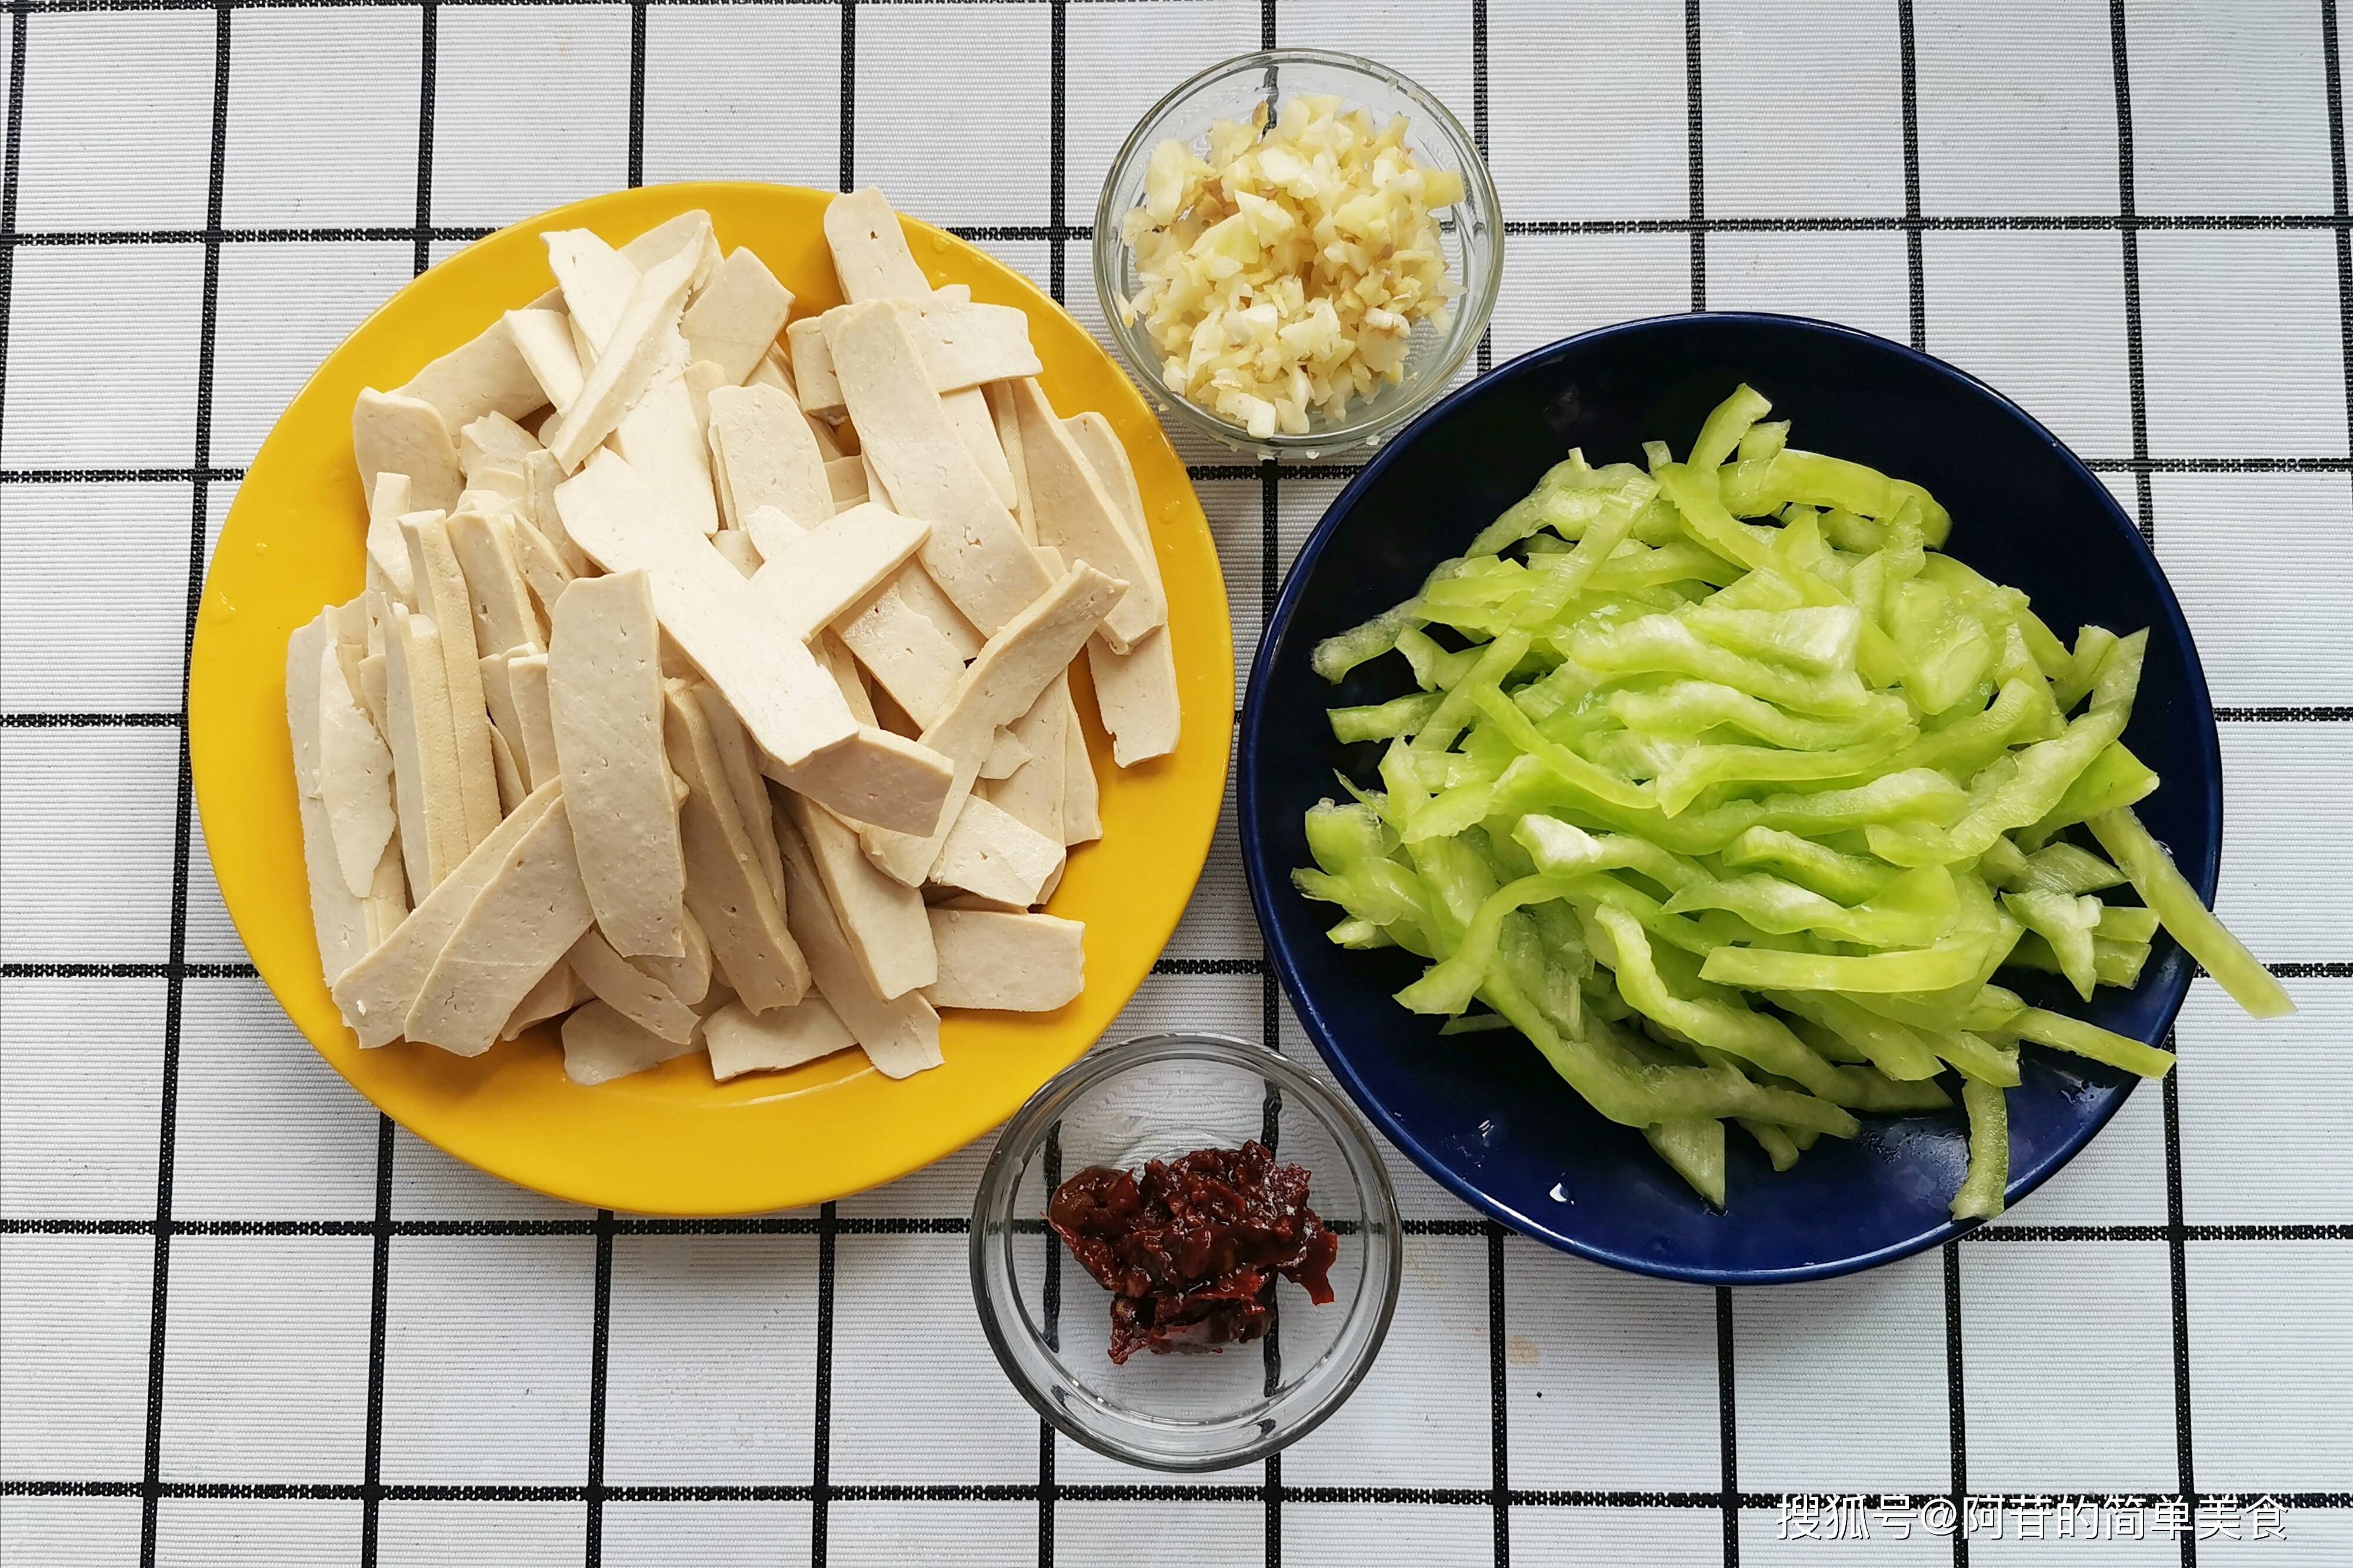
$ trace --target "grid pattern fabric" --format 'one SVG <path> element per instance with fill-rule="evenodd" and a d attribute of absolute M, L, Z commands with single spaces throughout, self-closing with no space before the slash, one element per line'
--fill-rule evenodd
<path fill-rule="evenodd" d="M 2353 1100 L 2342 1050 L 2353 1029 L 2353 214 L 2348 214 L 2344 23 L 2333 0 L 844 0 L 762 5 L 16 0 L 8 6 L 0 313 L 0 1557 L 13 1564 L 1481 1563 L 2094 1561 L 2285 1564 L 2353 1562 Z M 2221 910 L 2298 995 L 2297 1020 L 2253 1023 L 2200 980 L 2176 1033 L 2182 1063 L 2017 1215 L 1932 1254 L 1820 1286 L 1714 1292 L 1611 1273 L 1508 1236 L 1398 1162 L 1409 1226 L 1404 1296 L 1386 1358 L 1340 1417 L 1263 1467 L 1191 1482 L 1121 1469 L 1044 1428 L 997 1376 L 964 1300 L 964 1217 L 982 1150 L 823 1210 L 710 1223 L 579 1211 L 482 1178 L 391 1126 L 339 1083 L 279 1014 L 224 917 L 189 801 L 184 657 L 213 537 L 259 439 L 311 365 L 399 281 L 495 226 L 617 184 L 724 175 L 886 190 L 1024 270 L 1093 324 L 1084 219 L 1111 151 L 1157 91 L 1212 59 L 1280 41 L 1373 52 L 1437 91 L 1487 145 L 1509 216 L 1509 276 L 1479 368 L 1590 324 L 1714 305 L 1828 315 L 1932 350 L 2020 397 L 2086 457 L 2155 542 L 2198 632 L 2221 713 L 2231 816 Z M 1241 888 L 1229 805 L 1193 909 L 1113 1036 L 1184 1025 L 1261 1037 L 1318 1067 L 1263 964 Z M 1245 665 L 1289 558 L 1351 469 L 1258 468 L 1178 436 L 1223 555 Z M 1982 1503 L 2001 1498 L 2105 1508 L 2114 1538 L 2077 1548 L 1988 1526 Z M 1816 1499 L 1868 1497 L 1871 1538 L 1823 1548 Z M 1977 1526 L 1895 1533 L 1889 1498 Z"/>

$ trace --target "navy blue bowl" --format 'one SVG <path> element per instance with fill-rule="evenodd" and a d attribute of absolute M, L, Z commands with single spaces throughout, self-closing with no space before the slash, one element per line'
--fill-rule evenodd
<path fill-rule="evenodd" d="M 1688 314 L 1606 327 L 1534 352 L 1463 387 L 1410 426 L 1337 497 L 1293 567 L 1255 659 L 1240 728 L 1240 839 L 1254 906 L 1276 969 L 1309 1034 L 1349 1093 L 1396 1145 L 1450 1190 L 1519 1230 L 1576 1254 L 1643 1273 L 1721 1285 L 1821 1279 L 1904 1257 L 1957 1234 L 1946 1207 L 1967 1163 L 1958 1110 L 1931 1117 L 1868 1118 L 1859 1138 L 1820 1141 L 1790 1172 L 1776 1173 L 1748 1139 L 1732 1136 L 1727 1208 L 1713 1212 L 1630 1131 L 1599 1117 L 1523 1042 L 1504 1034 L 1447 1038 L 1389 999 L 1419 968 L 1403 952 L 1342 951 L 1324 936 L 1337 912 L 1296 893 L 1289 874 L 1309 861 L 1302 815 L 1335 788 L 1335 768 L 1368 782 L 1377 749 L 1335 743 L 1324 710 L 1406 690 L 1400 660 L 1377 659 L 1335 689 L 1310 669 L 1313 646 L 1400 601 L 1574 446 L 1594 461 L 1639 460 L 1644 437 L 1688 446 L 1705 414 L 1743 379 L 1768 396 L 1800 446 L 1867 463 L 1928 486 L 1954 516 L 1949 552 L 1995 580 L 2027 590 L 2040 616 L 2067 639 L 2084 623 L 2152 633 L 2128 742 L 2165 780 L 2140 812 L 2211 903 L 2222 831 L 2220 752 L 2209 690 L 2179 606 L 2147 543 L 2102 483 L 2035 419 L 1973 377 L 1908 348 L 1828 323 L 1760 314 Z M 2061 1167 L 2113 1116 L 2137 1081 L 2129 1075 L 2037 1047 L 2026 1051 L 2022 1086 L 2010 1093 L 2012 1204 Z M 2005 984 L 2145 1042 L 2165 1037 L 2192 973 L 2189 959 L 2163 935 L 2136 990 L 2100 990 L 2088 1010 L 2063 988 Z"/>

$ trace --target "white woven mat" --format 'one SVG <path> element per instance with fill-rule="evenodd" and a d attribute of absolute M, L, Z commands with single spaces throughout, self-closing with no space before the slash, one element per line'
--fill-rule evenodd
<path fill-rule="evenodd" d="M 13 1568 L 85 1563 L 1537 1563 L 1723 1561 L 2339 1563 L 2353 1562 L 2353 500 L 2347 446 L 2353 289 L 2337 8 L 2325 0 L 2103 5 L 2079 0 L 1018 4 L 244 5 L 17 0 L 9 12 L 0 374 L 0 1556 Z M 960 1230 L 979 1151 L 831 1210 L 765 1226 L 621 1223 L 497 1184 L 391 1129 L 319 1062 L 255 979 L 215 893 L 181 763 L 183 650 L 208 540 L 259 439 L 308 369 L 399 281 L 488 228 L 619 184 L 715 175 L 884 187 L 907 210 L 955 226 L 1094 318 L 1083 226 L 1111 151 L 1151 99 L 1201 64 L 1274 40 L 1366 51 L 1418 77 L 1487 137 L 1512 228 L 1488 363 L 1593 323 L 1704 305 L 1798 310 L 1926 345 L 2019 397 L 2093 462 L 2152 533 L 2194 624 L 2223 718 L 2230 826 L 2221 909 L 2305 1005 L 2290 1025 L 2252 1024 L 2200 981 L 2179 1027 L 2182 1064 L 2013 1217 L 1955 1247 L 1841 1282 L 1736 1295 L 1627 1278 L 1498 1233 L 1399 1163 L 1414 1237 L 1388 1352 L 1345 1414 L 1276 1462 L 1193 1485 L 1119 1469 L 1048 1434 L 996 1373 L 966 1304 Z M 1260 961 L 1228 821 L 1191 914 L 1115 1035 L 1182 1025 L 1265 1036 L 1311 1058 Z M 1341 480 L 1250 468 L 1192 446 L 1248 659 L 1279 574 Z"/>

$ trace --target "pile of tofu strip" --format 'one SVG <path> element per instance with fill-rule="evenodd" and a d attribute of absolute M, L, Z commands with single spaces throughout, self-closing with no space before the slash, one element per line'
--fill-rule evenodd
<path fill-rule="evenodd" d="M 353 412 L 354 454 L 369 507 L 366 591 L 298 630 L 288 645 L 288 710 L 314 920 L 326 980 L 363 1047 L 405 1038 L 468 1057 L 559 1016 L 567 1073 L 593 1085 L 704 1047 L 715 1078 L 790 1067 L 855 1046 L 893 1078 L 941 1064 L 938 1007 L 1052 1010 L 1082 989 L 1082 925 L 1033 910 L 1054 891 L 1070 847 L 1100 837 L 1096 785 L 1067 672 L 1083 656 L 1121 767 L 1172 752 L 1179 713 L 1164 590 L 1133 468 L 1101 414 L 1059 416 L 1040 390 L 1025 313 L 929 285 L 879 191 L 836 197 L 823 220 L 845 305 L 789 323 L 794 298 L 749 249 L 722 253 L 706 213 L 682 214 L 616 249 L 584 229 L 544 236 L 558 287 L 390 392 L 364 391 Z"/>

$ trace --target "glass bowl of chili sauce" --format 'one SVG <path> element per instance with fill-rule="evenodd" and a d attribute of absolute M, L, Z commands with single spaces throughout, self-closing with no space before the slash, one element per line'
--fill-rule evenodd
<path fill-rule="evenodd" d="M 1325 1420 L 1364 1380 L 1385 1338 L 1400 1287 L 1401 1225 L 1387 1169 L 1365 1123 L 1341 1098 L 1301 1068 L 1265 1047 L 1224 1036 L 1151 1035 L 1092 1052 L 1044 1086 L 1006 1126 L 980 1181 L 969 1237 L 971 1279 L 980 1323 L 1007 1375 L 1040 1415 L 1078 1444 L 1131 1464 L 1174 1473 L 1217 1470 L 1258 1460 L 1288 1446 Z M 1117 1236 L 1127 1224 L 1148 1228 L 1155 1258 L 1182 1275 L 1201 1265 L 1198 1289 L 1135 1296 L 1105 1288 L 1096 1274 L 1116 1274 Z M 1205 1212 L 1239 1217 L 1235 1225 L 1200 1219 Z"/>

